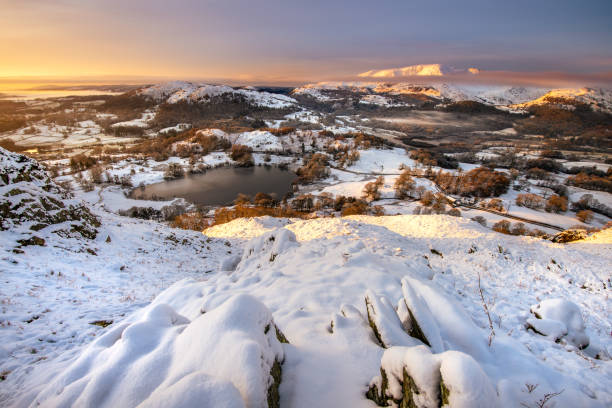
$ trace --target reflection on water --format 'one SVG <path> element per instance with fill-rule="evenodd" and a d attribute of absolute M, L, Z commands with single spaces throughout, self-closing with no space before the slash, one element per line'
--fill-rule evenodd
<path fill-rule="evenodd" d="M 258 192 L 262 192 L 275 195 L 278 200 L 291 190 L 291 183 L 296 177 L 294 173 L 274 167 L 256 166 L 258 167 L 242 168 L 225 167 L 212 169 L 203 174 L 194 175 L 179 179 L 148 185 L 143 188 L 136 188 L 130 197 L 138 199 L 150 199 L 155 197 L 165 199 L 181 197 L 192 203 L 200 205 L 230 205 L 239 193 L 253 196 Z"/>
<path fill-rule="evenodd" d="M 98 90 L 4 90 L 0 89 L 0 99 L 20 101 L 25 101 L 37 99 L 60 98 L 60 97 L 77 96 L 108 95 L 118 95 L 122 92 L 117 92 Z"/>

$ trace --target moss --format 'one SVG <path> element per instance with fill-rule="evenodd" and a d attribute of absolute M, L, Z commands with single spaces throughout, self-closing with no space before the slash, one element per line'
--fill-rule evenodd
<path fill-rule="evenodd" d="M 399 403 L 399 408 L 417 408 L 416 402 L 414 400 L 414 395 L 420 394 L 416 385 L 413 379 L 407 372 L 404 367 L 403 372 L 402 392 L 403 394 L 402 399 Z"/>
<path fill-rule="evenodd" d="M 386 348 L 388 348 L 387 347 L 384 342 L 383 343 L 382 337 L 374 321 L 371 314 L 371 309 L 373 309 L 372 305 L 369 301 L 368 297 L 366 295 L 365 300 L 366 308 L 368 320 L 370 326 L 374 334 L 374 335 L 378 342 L 381 347 Z"/>
<path fill-rule="evenodd" d="M 280 408 L 280 401 L 279 388 L 282 378 L 282 367 L 280 362 L 275 359 L 274 363 L 271 369 L 270 374 L 273 380 L 267 391 L 267 396 L 268 408 Z"/>
<path fill-rule="evenodd" d="M 18 188 L 13 188 L 4 195 L 8 197 L 18 195 L 27 193 L 25 191 Z"/>
<path fill-rule="evenodd" d="M 112 324 L 113 322 L 113 320 L 99 320 L 88 323 L 91 325 L 94 325 L 102 327 L 106 327 Z"/>
<path fill-rule="evenodd" d="M 32 225 L 30 228 L 30 230 L 37 231 L 39 231 L 44 228 L 48 226 L 48 224 L 40 223 L 39 223 Z"/>
<path fill-rule="evenodd" d="M 282 332 L 275 324 L 274 326 L 275 330 L 278 341 L 282 343 L 289 344 L 289 342 L 285 335 Z"/>
<path fill-rule="evenodd" d="M 27 239 L 17 240 L 18 243 L 22 246 L 30 246 L 34 245 L 41 246 L 45 246 L 45 240 L 39 237 L 33 236 L 32 237 Z"/>
<path fill-rule="evenodd" d="M 450 405 L 449 404 L 450 391 L 449 390 L 446 386 L 444 382 L 442 377 L 441 376 L 440 383 L 440 396 L 441 402 L 440 406 Z"/>
<path fill-rule="evenodd" d="M 435 249 L 431 248 L 433 249 L 430 249 L 430 252 L 433 254 L 435 254 L 443 258 L 443 254 L 439 251 Z"/>
<path fill-rule="evenodd" d="M 388 380 L 387 376 L 385 372 L 381 367 L 380 371 L 381 375 L 381 386 L 379 390 L 375 383 L 371 385 L 366 393 L 366 398 L 373 401 L 379 406 L 385 407 L 389 405 L 387 399 L 386 392 L 388 388 Z"/>
<path fill-rule="evenodd" d="M 414 315 L 406 303 L 406 307 L 409 313 L 411 325 L 410 329 L 408 333 L 411 337 L 418 339 L 428 346 L 431 347 L 429 342 L 419 325 Z"/>

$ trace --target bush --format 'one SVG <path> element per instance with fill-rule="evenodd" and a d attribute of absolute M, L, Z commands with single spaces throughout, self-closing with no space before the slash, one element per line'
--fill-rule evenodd
<path fill-rule="evenodd" d="M 73 171 L 82 171 L 87 169 L 95 165 L 97 161 L 93 157 L 82 154 L 74 155 L 70 160 L 70 166 Z"/>
<path fill-rule="evenodd" d="M 210 225 L 209 221 L 202 213 L 198 212 L 193 212 L 179 215 L 175 217 L 171 224 L 172 227 L 177 228 L 185 229 L 189 230 L 202 231 Z"/>
<path fill-rule="evenodd" d="M 552 195 L 546 202 L 545 210 L 548 212 L 553 212 L 557 213 L 566 212 L 568 208 L 568 202 L 567 198 L 556 195 Z"/>
<path fill-rule="evenodd" d="M 546 203 L 545 198 L 535 194 L 527 193 L 525 194 L 519 194 L 516 199 L 515 203 L 519 206 L 525 207 L 533 209 L 543 209 Z"/>
<path fill-rule="evenodd" d="M 448 215 L 457 217 L 461 217 L 461 212 L 460 210 L 456 208 L 453 208 L 447 211 L 447 213 Z"/>
<path fill-rule="evenodd" d="M 497 232 L 503 233 L 506 234 L 510 234 L 511 232 L 511 224 L 509 221 L 505 220 L 501 220 L 493 225 L 492 229 Z"/>
<path fill-rule="evenodd" d="M 173 179 L 180 178 L 184 176 L 184 170 L 182 166 L 180 164 L 176 163 L 170 163 L 167 167 L 164 173 L 164 179 L 168 180 Z"/>
<path fill-rule="evenodd" d="M 481 225 L 485 227 L 487 226 L 487 220 L 482 216 L 476 216 L 471 219 L 476 222 L 477 222 Z"/>
<path fill-rule="evenodd" d="M 252 149 L 246 145 L 234 144 L 231 150 L 230 157 L 235 161 L 241 166 L 248 167 L 253 166 L 254 164 L 252 156 Z"/>
<path fill-rule="evenodd" d="M 513 224 L 511 231 L 511 234 L 514 235 L 525 235 L 529 232 L 528 231 L 526 228 L 524 223 L 520 222 Z"/>
<path fill-rule="evenodd" d="M 341 211 L 342 216 L 367 214 L 368 210 L 368 205 L 365 201 L 359 200 L 354 201 L 345 203 Z"/>
<path fill-rule="evenodd" d="M 239 193 L 233 203 L 235 205 L 246 205 L 251 203 L 251 200 L 249 196 L 245 194 L 241 193 Z"/>
<path fill-rule="evenodd" d="M 258 192 L 255 196 L 253 200 L 253 203 L 257 206 L 266 207 L 270 208 L 275 206 L 277 204 L 275 199 L 273 199 L 271 195 L 262 192 Z"/>
<path fill-rule="evenodd" d="M 433 202 L 435 198 L 435 196 L 431 191 L 427 190 L 422 195 L 420 201 L 424 206 L 430 206 Z"/>
<path fill-rule="evenodd" d="M 471 170 L 463 175 L 455 176 L 449 173 L 439 172 L 435 178 L 436 183 L 442 188 L 449 193 L 465 196 L 483 197 L 498 196 L 506 192 L 510 184 L 510 179 L 506 174 L 489 169 L 485 167 L 480 167 Z"/>
<path fill-rule="evenodd" d="M 589 223 L 592 221 L 593 217 L 593 212 L 589 210 L 582 210 L 576 213 L 576 215 L 577 219 L 584 223 Z"/>
<path fill-rule="evenodd" d="M 481 206 L 488 209 L 500 212 L 504 212 L 505 210 L 502 200 L 497 198 L 493 198 L 481 204 Z"/>

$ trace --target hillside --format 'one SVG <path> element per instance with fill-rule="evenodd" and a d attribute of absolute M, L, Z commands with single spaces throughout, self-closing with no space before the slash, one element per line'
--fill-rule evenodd
<path fill-rule="evenodd" d="M 2 150 L 1 171 L 5 230 L 0 235 L 3 244 L 0 335 L 0 404 L 4 406 L 189 407 L 204 400 L 216 407 L 386 406 L 393 403 L 427 407 L 445 404 L 451 407 L 537 406 L 548 399 L 556 407 L 606 407 L 612 403 L 609 380 L 612 375 L 609 266 L 612 258 L 609 230 L 570 244 L 555 244 L 539 238 L 502 235 L 468 219 L 442 215 L 356 216 L 303 220 L 267 217 L 239 219 L 198 232 L 173 229 L 159 223 L 117 216 L 106 211 L 101 203 L 86 205 L 55 184 L 35 160 Z M 54 222 L 58 207 L 34 206 L 52 197 L 74 213 L 70 220 Z M 30 218 L 20 215 L 19 208 L 38 208 Z M 42 228 L 31 230 L 40 220 L 51 220 Z M 87 226 L 96 232 L 84 235 L 77 232 Z"/>
<path fill-rule="evenodd" d="M 433 406 L 441 400 L 453 407 L 534 405 L 547 394 L 562 393 L 555 401 L 557 407 L 603 407 L 612 403 L 609 385 L 610 366 L 609 272 L 611 248 L 605 233 L 583 242 L 561 245 L 533 238 L 503 236 L 466 219 L 441 215 L 367 216 L 298 220 L 265 218 L 240 219 L 208 229 L 204 234 L 173 230 L 158 223 L 126 219 L 93 207 L 91 212 L 99 221 L 96 237 L 64 236 L 44 228 L 37 232 L 45 243 L 16 250 L 15 235 L 1 232 L 6 255 L 0 260 L 4 271 L 1 368 L 3 377 L 0 399 L 7 406 L 187 406 L 200 399 L 215 401 L 215 406 L 370 406 L 413 398 L 417 406 Z M 4 152 L 3 168 L 12 168 L 21 160 L 35 167 L 37 162 Z M 29 189 L 38 182 L 10 179 L 8 186 Z M 404 370 L 413 382 L 408 388 Z"/>

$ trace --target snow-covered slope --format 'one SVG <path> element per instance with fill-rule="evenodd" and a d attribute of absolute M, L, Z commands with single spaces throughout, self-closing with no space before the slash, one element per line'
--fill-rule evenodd
<path fill-rule="evenodd" d="M 382 78 L 391 78 L 411 76 L 443 76 L 451 74 L 455 74 L 466 73 L 474 75 L 478 74 L 480 71 L 476 68 L 471 67 L 466 69 L 459 69 L 454 67 L 441 64 L 424 64 L 420 65 L 413 65 L 399 68 L 395 68 L 378 70 L 371 70 L 358 74 L 359 77 Z"/>
<path fill-rule="evenodd" d="M 611 390 L 609 268 L 612 247 L 599 241 L 560 245 L 536 239 L 497 234 L 465 219 L 445 216 L 410 216 L 376 217 L 360 216 L 301 221 L 266 218 L 237 220 L 207 230 L 206 235 L 242 246 L 242 256 L 233 255 L 203 281 L 181 281 L 162 293 L 153 303 L 118 325 L 111 326 L 76 358 L 60 364 L 51 360 L 32 372 L 18 405 L 64 406 L 69 404 L 142 406 L 188 406 L 189 401 L 214 395 L 220 406 L 270 406 L 261 399 L 276 379 L 270 369 L 272 362 L 282 363 L 279 392 L 281 406 L 303 407 L 322 406 L 373 407 L 368 398 L 408 398 L 405 369 L 413 381 L 416 407 L 438 406 L 440 399 L 452 407 L 534 406 L 548 393 L 563 392 L 554 401 L 556 407 L 604 407 L 612 404 Z M 588 346 L 581 351 L 569 337 L 551 338 L 528 328 L 538 304 L 547 305 L 546 319 L 556 327 L 578 327 L 588 339 Z M 550 311 L 558 301 L 545 303 L 546 299 L 563 299 L 564 309 Z M 274 335 L 272 320 L 284 335 Z M 380 368 L 388 381 L 380 381 Z M 286 335 L 289 344 L 279 345 Z M 569 315 L 564 310 L 580 311 Z"/>
<path fill-rule="evenodd" d="M 248 88 L 235 89 L 225 85 L 215 85 L 194 83 L 182 81 L 173 81 L 152 86 L 141 90 L 140 94 L 154 99 L 158 101 L 164 101 L 168 103 L 175 103 L 185 101 L 195 103 L 205 103 L 213 97 L 224 96 L 237 96 L 242 97 L 252 105 L 273 108 L 285 108 L 290 107 L 296 104 L 296 100 L 288 96 L 280 94 L 275 94 Z"/>

